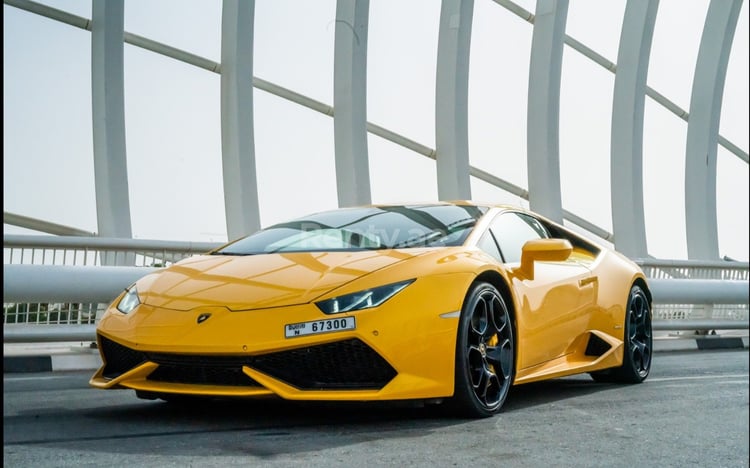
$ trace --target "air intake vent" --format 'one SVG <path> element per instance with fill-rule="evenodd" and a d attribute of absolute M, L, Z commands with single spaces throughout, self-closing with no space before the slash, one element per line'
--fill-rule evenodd
<path fill-rule="evenodd" d="M 105 362 L 105 367 L 103 373 L 103 377 L 109 379 L 113 379 L 147 361 L 145 354 L 131 349 L 121 345 L 98 334 L 99 346 Z"/>
<path fill-rule="evenodd" d="M 247 356 L 207 356 L 148 353 L 148 360 L 158 364 L 158 368 L 147 377 L 148 380 L 165 382 L 189 384 L 235 386 L 248 386 L 259 387 L 258 383 L 242 372 L 242 366 L 249 364 Z"/>
<path fill-rule="evenodd" d="M 398 374 L 381 356 L 359 339 L 354 339 L 256 356 L 196 355 L 140 352 L 121 345 L 100 335 L 99 340 L 105 361 L 104 378 L 113 379 L 149 360 L 159 366 L 146 378 L 152 381 L 201 385 L 238 386 L 261 386 L 241 371 L 243 366 L 248 366 L 300 389 L 310 390 L 331 389 L 380 389 Z"/>
<path fill-rule="evenodd" d="M 611 346 L 606 342 L 593 333 L 589 333 L 589 339 L 585 353 L 585 355 L 589 356 L 593 356 L 597 357 L 602 355 L 611 349 Z"/>
<path fill-rule="evenodd" d="M 397 373 L 381 356 L 359 339 L 342 341 L 258 356 L 253 359 L 252 367 L 299 389 L 379 389 L 386 385 Z"/>

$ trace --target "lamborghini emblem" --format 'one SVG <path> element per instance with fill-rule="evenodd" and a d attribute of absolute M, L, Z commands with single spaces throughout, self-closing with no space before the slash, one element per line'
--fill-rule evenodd
<path fill-rule="evenodd" d="M 201 313 L 197 318 L 197 323 L 200 324 L 207 320 L 211 315 L 211 313 Z"/>

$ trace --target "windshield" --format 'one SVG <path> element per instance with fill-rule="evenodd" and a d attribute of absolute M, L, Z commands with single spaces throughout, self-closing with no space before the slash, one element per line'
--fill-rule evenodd
<path fill-rule="evenodd" d="M 214 252 L 215 255 L 247 255 L 282 252 L 339 251 L 426 247 L 453 246 L 461 245 L 479 218 L 487 211 L 487 207 L 447 205 L 391 206 L 342 209 L 319 213 L 295 220 L 275 225 L 238 240 Z"/>

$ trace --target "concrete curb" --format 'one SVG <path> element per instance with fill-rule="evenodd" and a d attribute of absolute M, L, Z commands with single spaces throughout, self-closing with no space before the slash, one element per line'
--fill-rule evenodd
<path fill-rule="evenodd" d="M 83 343 L 73 344 L 28 344 L 21 346 L 13 346 L 5 344 L 3 373 L 22 373 L 45 372 L 80 370 L 95 370 L 101 366 L 102 362 L 98 351 Z M 730 336 L 711 335 L 691 337 L 676 337 L 668 336 L 654 338 L 654 352 L 687 351 L 725 349 L 748 349 L 750 345 L 750 338 L 746 336 Z"/>
<path fill-rule="evenodd" d="M 39 343 L 35 344 L 4 344 L 4 360 L 3 373 L 22 373 L 79 370 L 94 370 L 102 365 L 101 358 L 97 349 L 92 348 L 90 343 Z"/>
<path fill-rule="evenodd" d="M 44 372 L 74 370 L 94 370 L 101 366 L 102 362 L 99 356 L 92 355 L 57 354 L 59 355 L 10 356 L 4 356 L 4 373 L 23 373 Z"/>
<path fill-rule="evenodd" d="M 698 350 L 733 349 L 749 349 L 750 338 L 746 336 L 712 336 L 698 336 L 694 338 L 664 338 L 654 340 L 654 352 L 673 351 Z"/>

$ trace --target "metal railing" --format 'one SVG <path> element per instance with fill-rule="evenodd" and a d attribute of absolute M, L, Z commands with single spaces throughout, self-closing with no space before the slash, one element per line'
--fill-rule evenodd
<path fill-rule="evenodd" d="M 26 235 L 12 235 L 4 234 L 4 264 L 78 265 L 119 265 L 156 267 L 167 266 L 186 257 L 207 252 L 221 245 L 222 243 L 171 241 L 70 236 Z"/>
<path fill-rule="evenodd" d="M 67 236 L 4 235 L 4 323 L 6 340 L 30 339 L 44 341 L 41 336 L 52 337 L 89 335 L 97 319 L 116 295 L 136 279 L 160 267 L 168 266 L 183 258 L 206 252 L 218 247 L 220 243 L 164 241 Z M 636 259 L 647 276 L 654 295 L 654 329 L 659 330 L 707 330 L 748 329 L 748 262 Z M 128 265 L 113 266 L 113 260 L 121 264 L 127 259 Z"/>
<path fill-rule="evenodd" d="M 676 331 L 681 330 L 692 330 L 704 334 L 710 330 L 731 329 L 748 329 L 748 321 L 750 314 L 748 307 L 748 283 L 750 266 L 748 262 L 726 261 L 720 260 L 712 261 L 643 259 L 635 259 L 650 281 L 650 286 L 657 289 L 662 286 L 661 293 L 669 293 L 664 297 L 654 301 L 653 310 L 655 329 Z M 731 293 L 728 289 L 715 288 L 716 297 L 709 297 L 705 288 L 699 288 L 700 282 L 717 282 L 726 287 L 737 289 Z M 668 290 L 658 283 L 663 280 L 671 282 Z"/>
<path fill-rule="evenodd" d="M 644 273 L 649 278 L 680 279 L 710 279 L 733 280 L 749 280 L 749 262 L 744 262 L 720 260 L 712 261 L 678 260 L 640 259 L 634 260 L 640 266 Z"/>
<path fill-rule="evenodd" d="M 170 241 L 69 236 L 27 235 L 6 235 L 4 237 L 4 266 L 17 265 L 29 265 L 44 266 L 50 271 L 57 272 L 55 277 L 45 282 L 35 281 L 25 271 L 19 278 L 19 271 L 4 273 L 5 282 L 11 281 L 10 288 L 16 290 L 16 296 L 4 301 L 3 324 L 64 325 L 92 325 L 121 289 L 155 268 L 168 266 L 184 258 L 209 251 L 221 245 L 222 243 Z M 111 281 L 104 287 L 109 295 L 91 298 L 92 282 L 105 277 Z M 81 278 L 80 267 L 98 267 L 96 278 Z M 55 284 L 58 290 L 52 297 L 43 297 L 42 286 L 49 288 Z M 22 299 L 17 296 L 18 287 L 23 287 Z M 64 275 L 61 270 L 49 269 L 54 266 L 65 267 Z M 111 280 L 118 285 L 112 290 Z"/>

